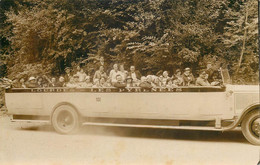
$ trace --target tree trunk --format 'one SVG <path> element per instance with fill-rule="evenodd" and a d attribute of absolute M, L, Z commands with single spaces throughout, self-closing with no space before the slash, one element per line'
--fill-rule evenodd
<path fill-rule="evenodd" d="M 243 43 L 241 52 L 239 61 L 237 71 L 235 72 L 238 72 L 240 68 L 242 61 L 244 53 L 245 45 L 247 34 L 247 27 L 248 13 L 248 8 L 246 3 L 245 10 L 246 8 L 245 23 L 245 27 L 243 39 Z"/>

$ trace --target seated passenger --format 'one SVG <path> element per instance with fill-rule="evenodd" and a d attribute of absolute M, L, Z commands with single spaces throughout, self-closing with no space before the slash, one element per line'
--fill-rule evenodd
<path fill-rule="evenodd" d="M 84 71 L 83 68 L 80 68 L 80 71 L 79 71 L 75 74 L 79 76 L 79 82 L 84 82 L 87 75 Z"/>
<path fill-rule="evenodd" d="M 141 76 L 142 76 L 140 72 L 137 70 L 135 70 L 135 66 L 130 66 L 130 71 L 129 71 L 127 76 L 130 76 L 132 78 L 133 86 L 138 86 L 140 82 Z"/>
<path fill-rule="evenodd" d="M 129 76 L 127 76 L 126 79 L 126 87 L 131 88 L 129 87 L 133 87 L 133 85 L 132 78 Z"/>
<path fill-rule="evenodd" d="M 219 78 L 219 73 L 215 72 L 214 74 L 213 72 L 212 78 L 212 82 L 210 84 L 213 86 L 221 86 L 222 84 L 222 80 L 223 79 Z"/>
<path fill-rule="evenodd" d="M 76 75 L 72 76 L 74 77 L 71 77 L 70 81 L 66 84 L 66 87 L 73 88 L 79 87 L 79 83 L 78 78 L 80 78 Z"/>
<path fill-rule="evenodd" d="M 99 79 L 99 87 L 106 87 L 106 79 L 104 77 L 101 77 L 100 81 Z"/>
<path fill-rule="evenodd" d="M 90 80 L 90 76 L 87 76 L 85 80 L 85 83 L 81 86 L 84 88 L 89 88 L 93 86 L 93 85 Z"/>
<path fill-rule="evenodd" d="M 71 73 L 71 71 L 69 67 L 67 67 L 66 66 L 65 71 L 66 72 L 64 78 L 66 83 L 68 83 L 73 76 Z"/>
<path fill-rule="evenodd" d="M 183 76 L 181 74 L 181 70 L 179 69 L 178 68 L 175 72 L 174 76 L 173 77 L 173 83 L 178 86 L 182 86 L 183 84 Z"/>
<path fill-rule="evenodd" d="M 39 76 L 38 78 L 37 76 L 37 83 L 39 88 L 42 88 L 43 86 L 43 77 Z"/>
<path fill-rule="evenodd" d="M 113 68 L 110 72 L 109 77 L 111 81 L 112 85 L 113 84 L 117 82 L 117 78 L 116 78 L 119 74 L 120 76 L 120 71 L 118 70 L 118 66 L 119 65 L 115 64 L 114 63 Z"/>
<path fill-rule="evenodd" d="M 19 83 L 19 88 L 26 88 L 25 79 L 24 78 L 20 78 L 19 82 L 20 84 Z"/>
<path fill-rule="evenodd" d="M 153 86 L 157 88 L 160 88 L 161 86 L 161 82 L 159 77 L 155 76 L 153 77 L 152 86 Z"/>
<path fill-rule="evenodd" d="M 173 88 L 176 88 L 177 86 L 177 85 L 173 83 L 173 79 L 168 79 L 167 82 L 166 88 L 171 88 L 169 89 Z"/>
<path fill-rule="evenodd" d="M 12 81 L 12 88 L 20 88 L 20 85 L 17 78 L 14 78 Z"/>
<path fill-rule="evenodd" d="M 161 86 L 165 87 L 167 84 L 168 79 L 170 79 L 169 75 L 168 77 L 168 72 L 166 71 L 164 71 L 161 79 L 162 81 L 162 82 Z"/>
<path fill-rule="evenodd" d="M 106 87 L 112 87 L 111 81 L 109 77 L 106 82 Z"/>
<path fill-rule="evenodd" d="M 102 76 L 103 77 L 106 79 L 107 77 L 107 75 L 105 71 L 104 70 L 104 66 L 101 65 L 99 68 L 100 69 L 96 71 L 93 78 L 93 82 L 97 80 L 100 80 Z"/>
<path fill-rule="evenodd" d="M 49 83 L 49 87 L 57 87 L 57 82 L 55 77 L 52 77 L 50 82 Z"/>
<path fill-rule="evenodd" d="M 205 71 L 201 71 L 199 76 L 196 81 L 196 85 L 199 86 L 210 86 L 210 85 L 207 79 L 207 75 Z"/>
<path fill-rule="evenodd" d="M 123 80 L 124 82 L 126 80 L 127 74 L 128 72 L 124 69 L 124 65 L 122 63 L 119 67 L 119 70 Z"/>
<path fill-rule="evenodd" d="M 126 86 L 126 84 L 123 80 L 123 79 L 121 75 L 117 75 L 116 77 L 116 81 L 113 85 L 115 86 L 113 87 L 121 88 L 125 88 Z"/>
<path fill-rule="evenodd" d="M 149 89 L 149 90 L 153 88 L 152 84 L 151 83 L 152 81 L 150 76 L 147 77 L 147 78 L 143 76 L 141 77 L 141 81 L 139 85 L 142 89 Z"/>
<path fill-rule="evenodd" d="M 26 87 L 29 88 L 37 88 L 38 86 L 37 82 L 35 77 L 32 76 L 32 78 L 31 76 L 26 84 Z"/>
<path fill-rule="evenodd" d="M 60 76 L 59 80 L 56 85 L 58 87 L 65 87 L 65 80 L 63 76 Z"/>
<path fill-rule="evenodd" d="M 194 84 L 195 79 L 192 73 L 191 74 L 191 69 L 189 68 L 185 68 L 183 75 L 183 85 L 185 86 L 189 86 L 193 84 Z"/>

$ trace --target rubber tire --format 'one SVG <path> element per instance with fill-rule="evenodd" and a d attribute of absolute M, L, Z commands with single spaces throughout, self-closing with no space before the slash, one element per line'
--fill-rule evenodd
<path fill-rule="evenodd" d="M 251 144 L 256 145 L 260 145 L 260 137 L 257 138 L 253 133 L 253 132 L 250 131 L 251 129 L 252 120 L 258 117 L 259 119 L 260 117 L 260 111 L 259 109 L 251 111 L 247 114 L 246 115 L 243 119 L 241 126 L 242 132 L 244 136 Z"/>
<path fill-rule="evenodd" d="M 68 105 L 62 105 L 58 107 L 54 110 L 51 120 L 52 124 L 52 125 L 56 132 L 60 133 L 61 134 L 72 134 L 77 132 L 79 128 L 80 124 L 79 120 L 79 116 L 75 109 L 72 106 Z M 64 128 L 60 126 L 59 121 L 58 121 L 61 114 L 64 113 L 70 114 L 72 121 L 72 123 L 71 128 L 67 129 L 64 129 Z"/>

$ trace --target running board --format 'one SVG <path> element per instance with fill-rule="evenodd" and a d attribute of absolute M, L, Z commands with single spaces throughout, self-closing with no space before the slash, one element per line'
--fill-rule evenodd
<path fill-rule="evenodd" d="M 19 123 L 21 127 L 31 127 L 38 126 L 51 125 L 51 122 L 48 120 L 24 120 L 12 119 L 11 122 L 14 123 Z"/>
<path fill-rule="evenodd" d="M 166 129 L 173 129 L 190 130 L 201 130 L 218 131 L 222 131 L 223 129 L 224 128 L 219 128 L 204 126 L 172 126 L 156 125 L 147 125 L 131 124 L 127 124 L 111 123 L 103 123 L 89 122 L 85 122 L 81 124 L 84 125 L 99 126 L 103 126 L 120 127 L 126 127 L 143 128 L 149 128 Z"/>

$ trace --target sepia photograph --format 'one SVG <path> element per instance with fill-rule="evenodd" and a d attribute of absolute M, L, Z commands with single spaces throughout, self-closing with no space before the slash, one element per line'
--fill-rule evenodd
<path fill-rule="evenodd" d="M 259 0 L 253 0 L 0 0 L 0 165 L 175 165 L 260 165 L 260 127 L 259 58 Z"/>

